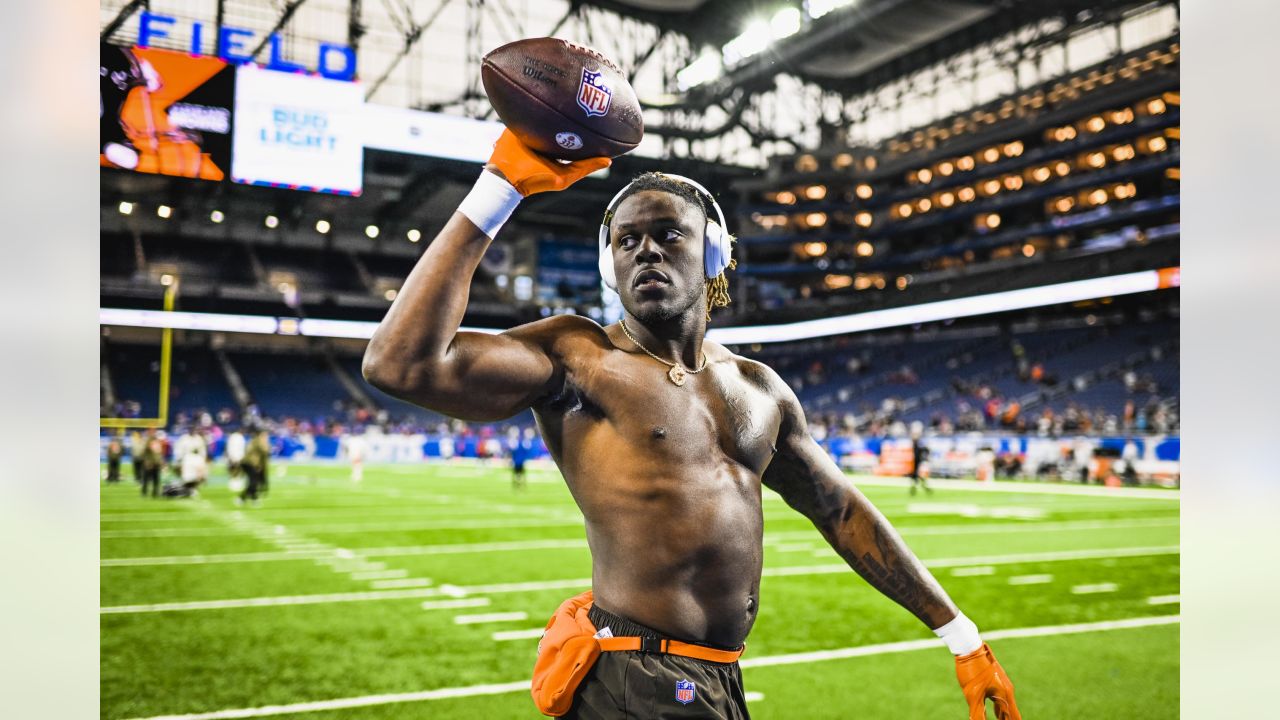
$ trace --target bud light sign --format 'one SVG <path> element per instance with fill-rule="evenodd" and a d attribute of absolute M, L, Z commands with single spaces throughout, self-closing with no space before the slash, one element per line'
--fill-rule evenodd
<path fill-rule="evenodd" d="M 312 76 L 275 72 L 252 65 L 242 65 L 236 72 L 236 115 L 232 159 L 232 179 L 237 182 L 322 192 L 358 195 L 362 188 L 363 141 L 359 119 L 363 101 L 360 85 Z"/>

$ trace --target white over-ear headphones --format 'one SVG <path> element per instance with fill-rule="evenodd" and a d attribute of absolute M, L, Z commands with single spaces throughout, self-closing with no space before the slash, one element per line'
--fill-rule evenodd
<path fill-rule="evenodd" d="M 704 270 L 708 278 L 714 278 L 730 266 L 731 259 L 733 236 L 725 230 L 726 223 L 722 210 L 712 194 L 703 186 L 695 181 L 683 176 L 665 173 L 659 173 L 665 177 L 687 184 L 700 193 L 715 212 L 715 220 L 708 218 L 705 231 L 704 254 Z M 607 207 L 598 233 L 599 257 L 599 269 L 604 282 L 610 289 L 617 290 L 617 285 L 612 256 L 609 250 L 609 225 L 620 200 L 631 186 L 631 182 L 613 197 Z"/>

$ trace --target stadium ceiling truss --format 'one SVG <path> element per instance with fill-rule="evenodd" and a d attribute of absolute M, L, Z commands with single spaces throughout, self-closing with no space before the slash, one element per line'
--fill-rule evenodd
<path fill-rule="evenodd" d="M 551 35 L 573 39 L 600 49 L 626 68 L 645 109 L 651 154 L 761 167 L 769 156 L 835 145 L 874 145 L 889 136 L 934 119 L 903 111 L 911 104 L 930 103 L 944 93 L 967 95 L 970 107 L 984 101 L 982 86 L 996 84 L 1010 94 L 1063 73 L 1058 63 L 1042 64 L 1041 59 L 1055 51 L 1066 53 L 1073 38 L 1092 29 L 1114 27 L 1114 54 L 1121 53 L 1120 25 L 1128 17 L 1162 7 L 1178 8 L 1175 0 L 856 0 L 805 23 L 794 33 L 724 71 L 720 77 L 680 92 L 675 75 L 709 50 L 723 47 L 751 20 L 786 6 L 810 7 L 792 0 L 373 0 L 106 0 L 101 6 L 102 40 L 126 44 L 137 39 L 138 13 L 148 10 L 219 28 L 227 24 L 255 31 L 255 58 L 267 49 L 269 33 L 280 33 L 285 50 L 299 55 L 319 41 L 345 44 L 357 50 L 360 77 L 370 102 L 492 119 L 492 111 L 480 86 L 479 61 L 488 50 L 519 38 Z"/>

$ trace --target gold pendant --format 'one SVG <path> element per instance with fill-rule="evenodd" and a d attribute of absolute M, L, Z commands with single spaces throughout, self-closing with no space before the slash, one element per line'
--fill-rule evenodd
<path fill-rule="evenodd" d="M 668 372 L 668 376 L 672 383 L 678 386 L 683 386 L 686 378 L 686 371 L 678 365 L 673 365 Z"/>

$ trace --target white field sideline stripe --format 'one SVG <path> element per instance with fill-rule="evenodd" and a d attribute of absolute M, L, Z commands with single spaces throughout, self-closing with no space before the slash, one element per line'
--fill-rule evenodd
<path fill-rule="evenodd" d="M 542 637 L 545 631 L 545 628 L 532 628 L 518 630 L 498 631 L 491 634 L 491 639 L 496 642 L 532 639 L 538 639 Z"/>
<path fill-rule="evenodd" d="M 1147 604 L 1151 605 L 1174 604 L 1180 603 L 1180 595 L 1166 595 L 1162 596 L 1152 596 L 1147 599 Z"/>
<path fill-rule="evenodd" d="M 291 530 L 299 533 L 350 534 L 399 531 L 484 529 L 516 527 L 549 527 L 582 526 L 584 522 L 581 515 L 560 519 L 522 520 L 495 520 L 388 523 L 357 523 L 338 525 L 291 525 Z M 159 537 L 193 537 L 227 535 L 227 529 L 222 527 L 204 528 L 174 527 L 131 530 L 109 530 L 100 532 L 100 538 L 107 539 Z"/>
<path fill-rule="evenodd" d="M 822 651 L 806 652 L 753 658 L 747 657 L 740 661 L 742 668 L 747 668 L 806 663 L 942 647 L 942 641 L 937 638 L 923 639 Z M 1008 629 L 982 632 L 982 639 L 986 641 L 1013 638 L 1037 637 L 1084 633 L 1176 624 L 1180 622 L 1180 615 L 1174 615 L 1052 626 Z"/>
<path fill-rule="evenodd" d="M 375 695 L 252 708 L 229 709 L 198 713 L 137 718 L 131 720 L 232 720 L 382 705 L 520 692 L 527 692 L 530 684 L 528 679 L 510 682 L 448 688 L 404 693 Z M 931 638 L 820 651 L 743 659 L 740 664 L 745 668 L 818 662 L 942 647 L 942 640 Z M 1077 624 L 988 631 L 982 634 L 985 640 L 1038 637 L 1111 631 L 1178 624 L 1181 616 L 1174 615 Z"/>
<path fill-rule="evenodd" d="M 1123 529 L 1177 526 L 1180 521 L 1176 517 L 1126 520 L 1091 520 L 1033 523 L 1007 523 L 975 525 L 924 526 L 920 527 L 898 526 L 899 532 L 905 535 L 998 534 L 1010 533 Z M 386 557 L 583 548 L 588 547 L 585 539 L 561 539 L 382 547 L 354 549 L 353 553 L 362 557 Z M 307 560 L 332 556 L 334 551 L 291 551 L 285 552 L 236 553 L 205 555 L 110 558 L 100 560 L 101 567 L 230 563 Z M 782 531 L 764 534 L 765 542 L 813 539 L 816 543 L 821 539 L 816 530 L 809 529 L 800 531 Z"/>
<path fill-rule="evenodd" d="M 505 612 L 481 614 L 462 615 L 458 615 L 453 618 L 455 624 L 459 625 L 482 624 L 500 622 L 522 621 L 528 619 L 527 613 L 522 611 L 515 612 Z"/>
<path fill-rule="evenodd" d="M 143 604 L 100 607 L 100 614 L 122 614 L 185 611 L 334 603 L 450 596 L 450 587 L 443 586 L 396 590 L 212 600 L 153 604 Z M 922 560 L 927 567 L 948 567 L 1064 561 L 1090 559 L 1168 555 L 1180 553 L 1178 545 L 1111 549 L 1068 551 L 991 556 L 929 559 Z M 479 595 L 544 591 L 556 589 L 588 589 L 591 583 L 590 578 L 493 584 L 460 587 L 451 591 L 456 594 L 466 595 L 475 594 Z M 828 564 L 763 569 L 763 576 L 770 577 L 816 575 L 853 571 L 845 564 Z"/>
<path fill-rule="evenodd" d="M 1180 501 L 1180 490 L 1131 488 L 1112 488 L 1100 486 L 1038 484 L 1019 482 L 982 482 L 971 480 L 945 480 L 930 481 L 933 488 L 938 489 L 1012 493 L 1089 496 L 1113 498 Z M 865 475 L 848 475 L 855 485 L 879 486 L 909 488 L 911 481 L 907 478 L 880 477 Z"/>

